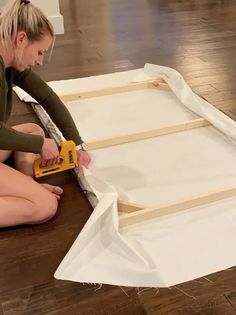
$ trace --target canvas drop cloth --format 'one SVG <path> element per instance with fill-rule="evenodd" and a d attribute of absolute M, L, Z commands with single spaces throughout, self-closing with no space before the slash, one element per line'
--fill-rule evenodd
<path fill-rule="evenodd" d="M 89 170 L 85 171 L 83 181 L 95 195 L 98 201 L 92 214 L 55 273 L 55 278 L 88 283 L 103 283 L 126 286 L 149 287 L 167 287 L 191 280 L 234 266 L 236 262 L 236 254 L 232 248 L 236 241 L 236 196 L 203 206 L 193 208 L 119 229 L 119 219 L 117 209 L 117 200 L 121 199 L 149 206 L 154 206 L 180 200 L 216 190 L 234 186 L 236 175 L 236 149 L 234 143 L 236 136 L 236 123 L 192 91 L 179 73 L 172 69 L 147 63 L 144 68 L 118 73 L 80 79 L 52 82 L 48 84 L 60 95 L 92 90 L 135 82 L 162 78 L 168 83 L 173 92 L 157 91 L 142 91 L 84 100 L 68 103 L 67 105 L 85 141 L 103 138 L 109 133 L 109 137 L 125 133 L 135 132 L 139 129 L 144 130 L 202 117 L 211 122 L 213 126 L 195 129 L 183 132 L 92 151 L 92 162 Z M 24 101 L 33 101 L 27 94 L 16 88 L 17 93 Z"/>

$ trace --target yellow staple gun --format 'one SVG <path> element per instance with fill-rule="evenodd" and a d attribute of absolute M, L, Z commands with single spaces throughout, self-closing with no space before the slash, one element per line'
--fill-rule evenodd
<path fill-rule="evenodd" d="M 71 141 L 63 141 L 60 146 L 61 146 L 60 153 L 60 163 L 58 163 L 48 166 L 41 166 L 41 158 L 35 160 L 34 163 L 34 173 L 36 178 L 52 174 L 70 169 L 75 168 L 77 164 L 76 163 L 77 161 L 76 146 L 74 142 L 70 140 Z"/>

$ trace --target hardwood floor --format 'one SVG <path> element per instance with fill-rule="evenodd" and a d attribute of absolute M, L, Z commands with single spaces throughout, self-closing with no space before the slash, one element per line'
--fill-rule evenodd
<path fill-rule="evenodd" d="M 221 108 L 232 117 L 236 117 L 236 18 L 236 1 L 232 0 L 103 0 L 92 1 L 77 0 L 59 0 L 65 24 L 65 34 L 58 36 L 55 44 L 52 60 L 36 71 L 47 81 L 89 76 L 143 67 L 146 62 L 172 67 L 179 71 L 194 90 L 206 98 L 213 104 Z M 91 207 L 70 173 L 66 172 L 50 178 L 50 181 L 61 185 L 64 190 L 64 195 L 57 215 L 50 222 L 37 226 L 0 229 L 0 315 L 40 315 L 44 314 L 57 315 L 142 315 L 229 315 L 236 314 L 236 267 L 215 274 L 170 288 L 160 289 L 148 288 L 142 291 L 135 288 L 123 288 L 105 285 L 101 286 L 59 281 L 53 278 L 54 272 L 87 220 L 92 211 Z M 31 121 L 38 121 L 30 107 L 16 99 L 10 124 L 14 124 Z M 234 244 L 224 244 L 234 249 Z"/>

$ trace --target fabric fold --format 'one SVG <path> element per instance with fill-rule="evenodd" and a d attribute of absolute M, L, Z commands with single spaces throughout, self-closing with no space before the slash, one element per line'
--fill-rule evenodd
<path fill-rule="evenodd" d="M 127 176 L 131 186 L 135 183 L 133 191 L 129 194 L 127 187 L 118 187 L 112 182 L 96 176 L 96 167 L 100 167 L 98 174 L 103 174 L 105 170 L 112 170 L 111 164 L 106 168 L 102 163 L 105 157 L 112 159 L 112 153 L 103 149 L 93 152 L 93 157 L 96 161 L 93 172 L 86 171 L 83 178 L 78 179 L 96 198 L 94 211 L 55 273 L 57 279 L 89 283 L 102 283 L 126 286 L 149 287 L 166 287 L 192 280 L 234 266 L 236 262 L 236 254 L 231 245 L 236 242 L 236 197 L 226 199 L 133 225 L 120 229 L 117 205 L 117 200 L 121 198 L 121 191 L 127 201 L 133 196 L 138 196 L 145 191 L 139 185 L 144 178 L 140 171 L 149 161 L 142 158 L 143 164 L 132 167 L 121 164 L 126 160 L 124 146 L 113 151 L 114 161 L 119 160 L 119 166 L 115 165 L 118 178 L 120 169 L 130 171 Z M 117 73 L 92 77 L 48 83 L 57 94 L 62 95 L 83 91 L 95 90 L 149 80 L 162 79 L 166 81 L 174 94 L 178 104 L 173 104 L 173 111 L 170 115 L 175 116 L 174 105 L 186 108 L 199 117 L 203 117 L 215 127 L 205 127 L 206 132 L 201 132 L 198 138 L 196 130 L 189 132 L 189 138 L 174 135 L 170 136 L 174 148 L 170 152 L 166 144 L 165 150 L 174 156 L 174 149 L 179 153 L 185 144 L 192 148 L 191 144 L 196 139 L 193 152 L 187 152 L 188 156 L 181 160 L 181 155 L 176 156 L 175 163 L 166 165 L 165 156 L 162 163 L 164 170 L 172 175 L 171 167 L 180 169 L 181 163 L 190 165 L 185 174 L 181 173 L 170 183 L 171 176 L 165 177 L 156 185 L 151 182 L 150 186 L 153 190 L 150 195 L 172 193 L 175 186 L 177 192 L 181 193 L 192 185 L 192 191 L 199 186 L 206 192 L 212 187 L 215 181 L 221 187 L 235 182 L 236 166 L 236 149 L 234 145 L 225 139 L 226 135 L 234 144 L 236 139 L 236 123 L 212 105 L 194 93 L 179 73 L 173 69 L 161 66 L 146 64 L 144 68 Z M 215 150 L 214 154 L 218 158 L 217 171 L 208 173 L 209 169 L 214 168 L 214 156 L 205 154 L 212 159 L 199 165 L 206 168 L 206 178 L 204 183 L 204 171 L 198 176 L 198 171 L 190 168 L 198 162 L 197 153 L 198 144 L 207 141 L 207 146 L 200 146 L 201 150 Z M 60 133 L 40 105 L 36 105 L 37 112 L 53 137 L 57 138 Z M 134 163 L 139 162 L 140 147 L 147 149 L 148 141 L 152 145 L 158 145 L 148 139 L 144 145 L 136 146 L 132 144 L 129 150 L 137 154 Z M 26 101 L 33 101 L 20 90 L 16 89 L 18 96 Z M 161 167 L 157 177 L 163 175 Z M 195 177 L 188 181 L 192 173 Z M 95 130 L 100 127 L 98 121 L 98 126 L 94 126 Z M 157 187 L 161 192 L 153 191 Z M 164 140 L 159 141 L 163 146 Z M 191 162 L 195 159 L 196 163 Z"/>

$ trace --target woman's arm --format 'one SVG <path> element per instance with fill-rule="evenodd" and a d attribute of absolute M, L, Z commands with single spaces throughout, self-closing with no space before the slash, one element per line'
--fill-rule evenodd
<path fill-rule="evenodd" d="M 17 131 L 12 128 L 7 126 L 4 122 L 0 122 L 0 149 L 5 150 L 10 150 L 26 152 L 39 153 L 41 150 L 43 145 L 44 139 L 42 136 L 36 135 L 31 135 Z"/>
<path fill-rule="evenodd" d="M 13 83 L 20 87 L 33 97 L 39 104 L 43 106 L 46 111 L 62 133 L 67 140 L 73 140 L 77 145 L 83 142 L 80 136 L 76 126 L 68 110 L 53 90 L 35 73 L 30 69 L 28 69 L 23 72 L 14 72 Z"/>

